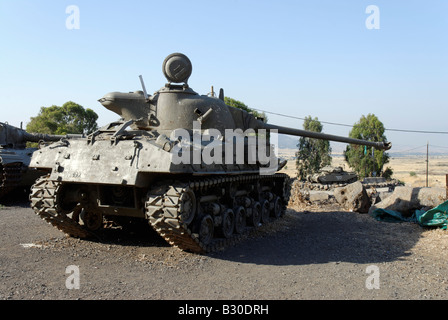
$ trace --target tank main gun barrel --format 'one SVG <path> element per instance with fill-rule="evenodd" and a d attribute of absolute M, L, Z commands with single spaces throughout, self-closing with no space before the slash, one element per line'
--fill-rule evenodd
<path fill-rule="evenodd" d="M 6 123 L 0 122 L 0 145 L 12 145 L 17 146 L 24 145 L 28 142 L 40 142 L 38 141 L 53 142 L 58 141 L 63 138 L 81 138 L 84 136 L 81 134 L 53 135 L 49 134 L 35 133 L 30 133 L 20 128 L 15 127 Z"/>
<path fill-rule="evenodd" d="M 369 146 L 373 147 L 377 149 L 389 150 L 392 146 L 390 142 L 376 142 L 346 137 L 339 136 L 317 132 L 309 131 L 286 127 L 265 123 L 261 125 L 265 129 L 274 130 L 278 130 L 278 133 L 283 134 L 313 138 L 340 142 L 352 144 Z"/>
<path fill-rule="evenodd" d="M 25 131 L 22 131 L 22 136 L 24 141 L 35 142 L 43 141 L 50 142 L 58 141 L 63 138 L 73 138 L 77 137 L 80 138 L 84 135 L 74 135 L 70 134 L 64 135 L 56 135 L 37 133 L 29 133 Z"/>

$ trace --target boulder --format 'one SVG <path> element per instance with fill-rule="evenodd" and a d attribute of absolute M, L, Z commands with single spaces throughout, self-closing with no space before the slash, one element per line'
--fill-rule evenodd
<path fill-rule="evenodd" d="M 329 196 L 330 196 L 329 192 L 310 192 L 309 197 L 310 202 L 317 202 L 317 201 L 321 202 L 325 202 L 329 200 Z"/>
<path fill-rule="evenodd" d="M 433 187 L 427 188 L 417 188 L 402 186 L 395 188 L 394 192 L 388 197 L 384 199 L 370 208 L 369 213 L 371 213 L 376 209 L 385 209 L 399 212 L 406 217 L 410 217 L 417 209 L 421 209 L 423 207 L 427 207 L 434 208 L 446 200 L 446 189 Z"/>
<path fill-rule="evenodd" d="M 352 211 L 363 213 L 368 213 L 371 203 L 370 199 L 363 185 L 360 181 L 358 181 L 343 187 L 334 189 L 334 196 L 337 202 L 346 209 Z"/>

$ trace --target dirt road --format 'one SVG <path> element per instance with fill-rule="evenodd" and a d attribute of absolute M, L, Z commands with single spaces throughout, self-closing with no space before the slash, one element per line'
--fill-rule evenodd
<path fill-rule="evenodd" d="M 289 208 L 285 217 L 271 226 L 262 228 L 243 242 L 224 251 L 207 255 L 185 253 L 169 246 L 147 226 L 130 231 L 112 231 L 103 242 L 85 241 L 68 238 L 34 214 L 25 200 L 3 206 L 0 210 L 0 299 L 8 300 L 73 299 L 113 300 L 130 299 L 186 299 L 201 300 L 240 299 L 244 300 L 333 299 L 448 299 L 448 234 L 442 230 L 426 230 L 412 223 L 399 224 L 379 222 L 366 215 L 341 211 L 337 208 Z"/>

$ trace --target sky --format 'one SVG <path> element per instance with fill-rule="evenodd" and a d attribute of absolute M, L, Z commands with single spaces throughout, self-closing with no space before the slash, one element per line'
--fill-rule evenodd
<path fill-rule="evenodd" d="M 296 118 L 316 117 L 323 122 L 323 133 L 348 136 L 350 127 L 325 123 L 353 125 L 364 115 L 375 114 L 387 129 L 385 135 L 393 145 L 391 152 L 424 151 L 428 142 L 431 149 L 448 154 L 448 0 L 368 0 L 342 0 L 266 1 L 262 0 L 192 1 L 86 1 L 0 0 L 0 121 L 24 127 L 42 108 L 73 101 L 93 110 L 100 116 L 97 123 L 101 126 L 118 119 L 117 115 L 103 107 L 97 100 L 108 92 L 117 91 L 125 92 L 141 90 L 139 75 L 143 76 L 148 93 L 153 93 L 166 84 L 162 71 L 162 63 L 165 57 L 174 52 L 186 53 L 194 65 L 189 84 L 199 94 L 208 94 L 212 86 L 224 89 L 225 95 L 241 101 L 252 108 L 285 115 L 281 116 L 267 113 L 269 122 L 285 126 L 302 128 L 303 121 Z M 394 131 L 388 129 L 442 132 L 438 133 L 417 133 Z M 342 143 L 336 143 L 333 148 L 338 149 Z"/>

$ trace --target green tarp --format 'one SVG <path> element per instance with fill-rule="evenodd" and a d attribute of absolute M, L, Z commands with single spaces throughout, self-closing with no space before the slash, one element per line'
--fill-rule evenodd
<path fill-rule="evenodd" d="M 417 223 L 422 226 L 429 227 L 438 227 L 443 229 L 447 229 L 448 221 L 448 201 L 445 202 L 436 207 L 429 210 L 428 211 L 416 210 L 414 214 L 410 217 L 405 217 L 399 212 L 391 210 L 383 209 L 377 209 L 372 212 L 372 216 L 378 221 L 395 222 L 412 222 Z"/>

